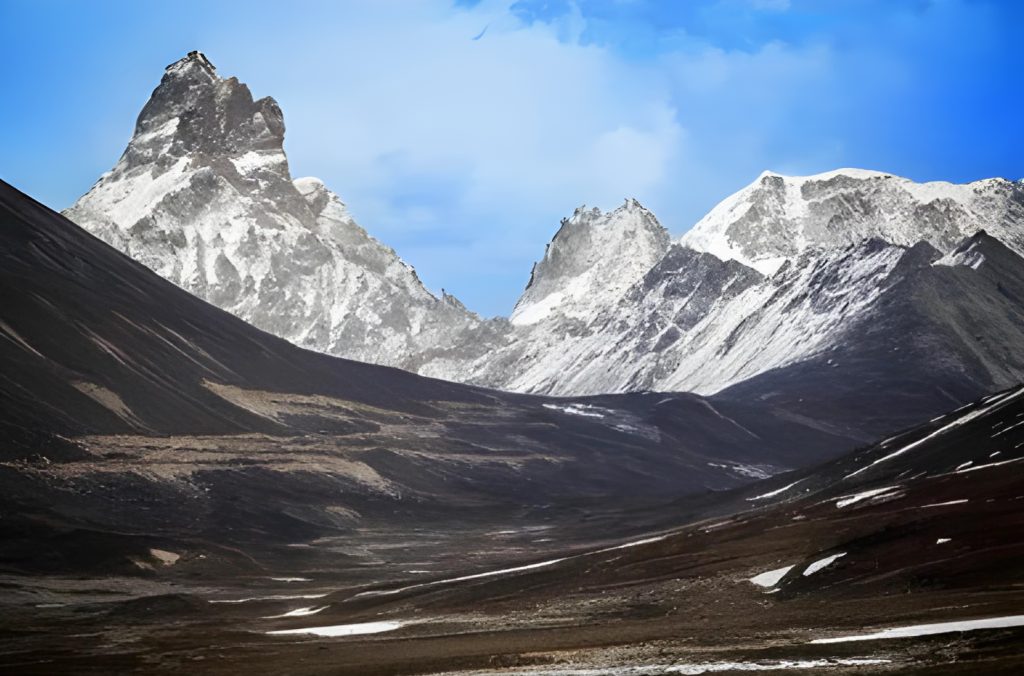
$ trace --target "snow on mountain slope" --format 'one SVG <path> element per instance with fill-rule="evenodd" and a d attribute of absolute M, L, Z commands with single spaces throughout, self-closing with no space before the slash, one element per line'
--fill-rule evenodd
<path fill-rule="evenodd" d="M 547 247 L 543 259 L 534 266 L 530 281 L 511 314 L 511 322 L 516 325 L 529 325 L 559 314 L 570 319 L 589 321 L 602 309 L 615 302 L 664 255 L 670 245 L 670 237 L 651 212 L 631 198 L 622 207 L 607 213 L 595 209 L 578 208 L 571 218 L 562 220 L 561 227 Z"/>
<path fill-rule="evenodd" d="M 840 248 L 875 236 L 895 244 L 909 246 L 923 240 L 946 252 L 982 227 L 1019 253 L 1024 253 L 1024 184 L 1003 179 L 987 179 L 967 184 L 941 182 L 919 183 L 880 172 L 857 169 L 841 169 L 816 175 L 795 178 L 765 171 L 757 180 L 720 203 L 679 240 L 683 245 L 727 259 L 735 259 L 768 275 L 809 248 Z"/>
<path fill-rule="evenodd" d="M 284 125 L 282 113 L 272 98 L 253 99 L 248 88 L 235 78 L 221 78 L 205 55 L 194 52 L 170 66 L 139 117 L 133 137 L 118 163 L 64 214 L 73 221 L 181 287 L 267 331 L 305 347 L 360 360 L 415 369 L 436 354 L 463 348 L 459 336 L 473 336 L 476 340 L 464 347 L 471 352 L 484 344 L 493 329 L 448 294 L 438 299 L 426 290 L 411 267 L 354 222 L 342 201 L 315 178 L 292 180 L 283 147 Z"/>
<path fill-rule="evenodd" d="M 924 240 L 908 248 L 875 238 L 839 249 L 809 249 L 768 277 L 739 263 L 676 245 L 613 305 L 604 307 L 589 323 L 543 320 L 515 327 L 511 339 L 457 374 L 467 380 L 501 388 L 562 396 L 646 390 L 688 391 L 715 396 L 714 401 L 766 402 L 796 420 L 814 419 L 824 429 L 869 440 L 1024 378 L 1024 259 L 996 239 L 981 231 L 946 255 Z"/>
<path fill-rule="evenodd" d="M 799 360 L 828 346 L 843 329 L 844 324 L 870 304 L 884 291 L 884 280 L 900 260 L 905 249 L 877 241 L 826 256 L 807 256 L 769 280 L 751 268 L 677 245 L 613 306 L 609 307 L 591 324 L 571 334 L 535 324 L 524 340 L 530 344 L 545 344 L 508 382 L 510 388 L 558 395 L 655 389 L 713 393 L 744 378 Z"/>

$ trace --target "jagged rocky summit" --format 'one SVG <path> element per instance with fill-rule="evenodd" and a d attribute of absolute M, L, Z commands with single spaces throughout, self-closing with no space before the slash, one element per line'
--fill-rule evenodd
<path fill-rule="evenodd" d="M 133 137 L 118 163 L 65 213 L 69 218 L 179 286 L 265 330 L 301 346 L 349 358 L 417 370 L 434 357 L 457 348 L 472 336 L 489 333 L 489 325 L 448 295 L 437 298 L 422 285 L 414 270 L 353 220 L 342 201 L 317 178 L 292 179 L 283 146 L 285 127 L 281 110 L 271 97 L 254 100 L 248 87 L 234 78 L 222 78 L 204 54 L 194 52 L 170 65 L 139 116 Z"/>

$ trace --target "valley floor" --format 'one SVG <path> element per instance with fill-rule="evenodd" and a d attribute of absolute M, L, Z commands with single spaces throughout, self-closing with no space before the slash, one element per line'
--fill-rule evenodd
<path fill-rule="evenodd" d="M 791 499 L 757 509 L 750 490 L 630 511 L 634 528 L 648 535 L 625 535 L 622 514 L 581 508 L 573 521 L 540 514 L 478 513 L 402 530 L 375 525 L 344 537 L 292 543 L 264 553 L 247 568 L 209 544 L 202 555 L 154 554 L 152 574 L 87 577 L 4 575 L 0 629 L 0 671 L 13 674 L 95 673 L 328 674 L 481 674 L 624 675 L 774 672 L 821 674 L 1016 674 L 1024 670 L 1024 589 L 1019 576 L 1024 478 L 996 467 L 966 474 L 942 473 L 906 483 L 900 492 L 869 491 L 845 497 L 819 493 L 805 497 L 787 486 L 774 497 Z M 966 625 L 910 629 L 908 637 L 822 643 L 818 641 L 956 621 Z M 1015 617 L 991 627 L 970 630 L 972 620 Z M 668 530 L 660 522 L 673 517 L 688 525 Z M 763 574 L 792 566 L 779 580 Z"/>

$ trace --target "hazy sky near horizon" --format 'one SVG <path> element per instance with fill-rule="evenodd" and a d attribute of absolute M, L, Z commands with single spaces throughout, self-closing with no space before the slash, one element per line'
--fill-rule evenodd
<path fill-rule="evenodd" d="M 236 76 L 259 96 L 272 95 L 285 111 L 286 147 L 294 176 L 318 175 L 345 200 L 361 225 L 412 264 L 432 291 L 444 288 L 484 315 L 508 314 L 560 220 L 582 204 L 610 209 L 635 196 L 676 236 L 683 233 L 716 203 L 767 169 L 801 175 L 847 166 L 878 169 L 920 180 L 968 181 L 991 176 L 1024 177 L 1024 127 L 1021 123 L 1024 2 L 988 0 L 601 0 L 278 2 L 0 0 L 0 177 L 56 209 L 67 207 L 116 162 L 130 137 L 136 117 L 168 64 L 195 48 L 206 53 L 223 77 Z"/>

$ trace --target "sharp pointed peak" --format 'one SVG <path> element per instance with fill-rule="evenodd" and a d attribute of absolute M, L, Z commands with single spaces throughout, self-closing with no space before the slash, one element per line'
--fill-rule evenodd
<path fill-rule="evenodd" d="M 165 70 L 169 74 L 180 74 L 197 67 L 212 76 L 216 77 L 216 68 L 204 53 L 194 50 L 189 52 L 182 58 L 167 66 Z"/>

